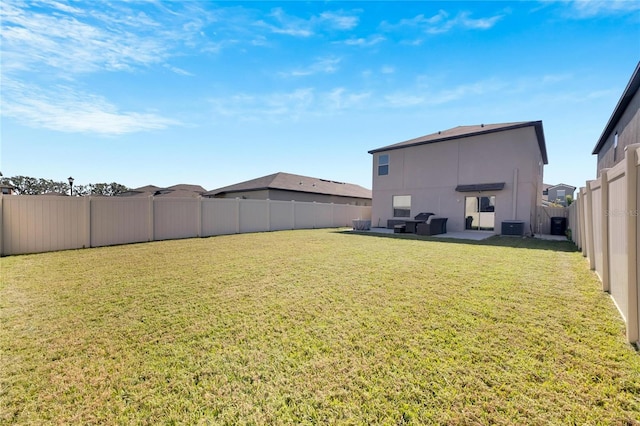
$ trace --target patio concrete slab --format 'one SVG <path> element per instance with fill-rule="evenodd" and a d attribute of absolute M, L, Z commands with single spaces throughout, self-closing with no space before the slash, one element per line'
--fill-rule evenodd
<path fill-rule="evenodd" d="M 441 234 L 435 235 L 432 237 L 441 238 L 445 238 L 460 239 L 478 241 L 484 240 L 491 237 L 495 235 L 494 232 L 488 231 L 473 231 L 469 230 L 469 231 L 452 232 L 448 232 L 445 234 Z"/>
<path fill-rule="evenodd" d="M 434 235 L 431 237 L 439 238 L 443 238 L 462 239 L 478 241 L 483 240 L 495 235 L 493 232 L 487 231 L 463 231 L 461 232 L 448 232 L 445 234 Z M 372 228 L 369 230 L 364 232 L 367 232 L 381 234 L 394 234 L 394 230 L 385 228 Z M 412 235 L 410 234 L 403 234 L 406 235 Z M 357 231 L 362 232 L 364 231 Z"/>

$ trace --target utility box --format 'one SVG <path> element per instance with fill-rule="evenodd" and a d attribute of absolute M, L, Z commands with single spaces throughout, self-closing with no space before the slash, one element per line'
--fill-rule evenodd
<path fill-rule="evenodd" d="M 551 219 L 550 232 L 551 235 L 565 235 L 567 223 L 565 217 L 552 217 Z"/>
<path fill-rule="evenodd" d="M 517 236 L 524 236 L 524 221 L 509 220 L 502 222 L 501 235 Z"/>

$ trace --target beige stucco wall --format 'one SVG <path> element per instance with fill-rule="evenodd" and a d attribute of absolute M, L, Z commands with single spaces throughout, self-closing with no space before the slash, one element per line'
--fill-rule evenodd
<path fill-rule="evenodd" d="M 640 91 L 637 91 L 633 98 L 598 154 L 597 169 L 597 175 L 600 176 L 601 170 L 605 168 L 610 168 L 624 159 L 624 148 L 630 145 L 640 143 Z M 618 133 L 618 146 L 616 155 L 614 161 L 614 153 L 613 146 L 616 130 Z"/>
<path fill-rule="evenodd" d="M 542 158 L 533 126 L 508 131 L 375 153 L 373 157 L 373 186 L 372 225 L 385 227 L 388 219 L 393 219 L 392 199 L 394 195 L 412 195 L 411 217 L 421 212 L 433 212 L 439 216 L 448 217 L 447 230 L 452 231 L 464 231 L 465 196 L 496 196 L 495 232 L 500 233 L 501 221 L 515 219 L 525 221 L 525 232 L 536 225 L 536 207 L 542 197 Z M 467 184 L 492 183 L 505 182 L 504 190 L 479 193 L 463 193 L 455 191 L 456 186 Z M 382 154 L 389 154 L 389 175 L 377 176 L 377 157 Z M 512 215 L 514 202 L 516 206 L 516 216 Z M 517 194 L 514 200 L 514 183 Z M 517 183 L 515 179 L 515 170 L 517 170 Z"/>

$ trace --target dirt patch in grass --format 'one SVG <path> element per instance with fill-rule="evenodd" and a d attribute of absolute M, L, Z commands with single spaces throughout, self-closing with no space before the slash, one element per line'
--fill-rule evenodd
<path fill-rule="evenodd" d="M 636 424 L 640 417 L 640 356 L 625 342 L 623 325 L 615 308 L 580 254 L 564 243 L 512 239 L 481 244 L 402 238 L 377 238 L 327 229 L 238 235 L 1 258 L 0 305 L 0 418 L 3 423 L 278 424 Z"/>

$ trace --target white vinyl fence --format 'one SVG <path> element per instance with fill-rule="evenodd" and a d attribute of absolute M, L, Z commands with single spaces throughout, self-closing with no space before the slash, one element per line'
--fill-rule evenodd
<path fill-rule="evenodd" d="M 603 291 L 609 292 L 626 323 L 628 342 L 640 342 L 640 278 L 638 272 L 640 260 L 638 256 L 640 250 L 640 143 L 626 147 L 624 160 L 612 168 L 603 170 L 599 178 L 588 182 L 580 189 L 578 198 L 569 208 L 569 220 L 572 224 L 572 239 L 588 260 L 590 266 L 601 280 Z"/>
<path fill-rule="evenodd" d="M 352 219 L 371 219 L 371 206 L 285 201 L 235 199 L 185 198 L 93 197 L 39 196 L 0 196 L 0 255 L 10 255 L 174 239 L 201 237 L 229 234 L 299 229 L 326 228 L 352 226 Z"/>

